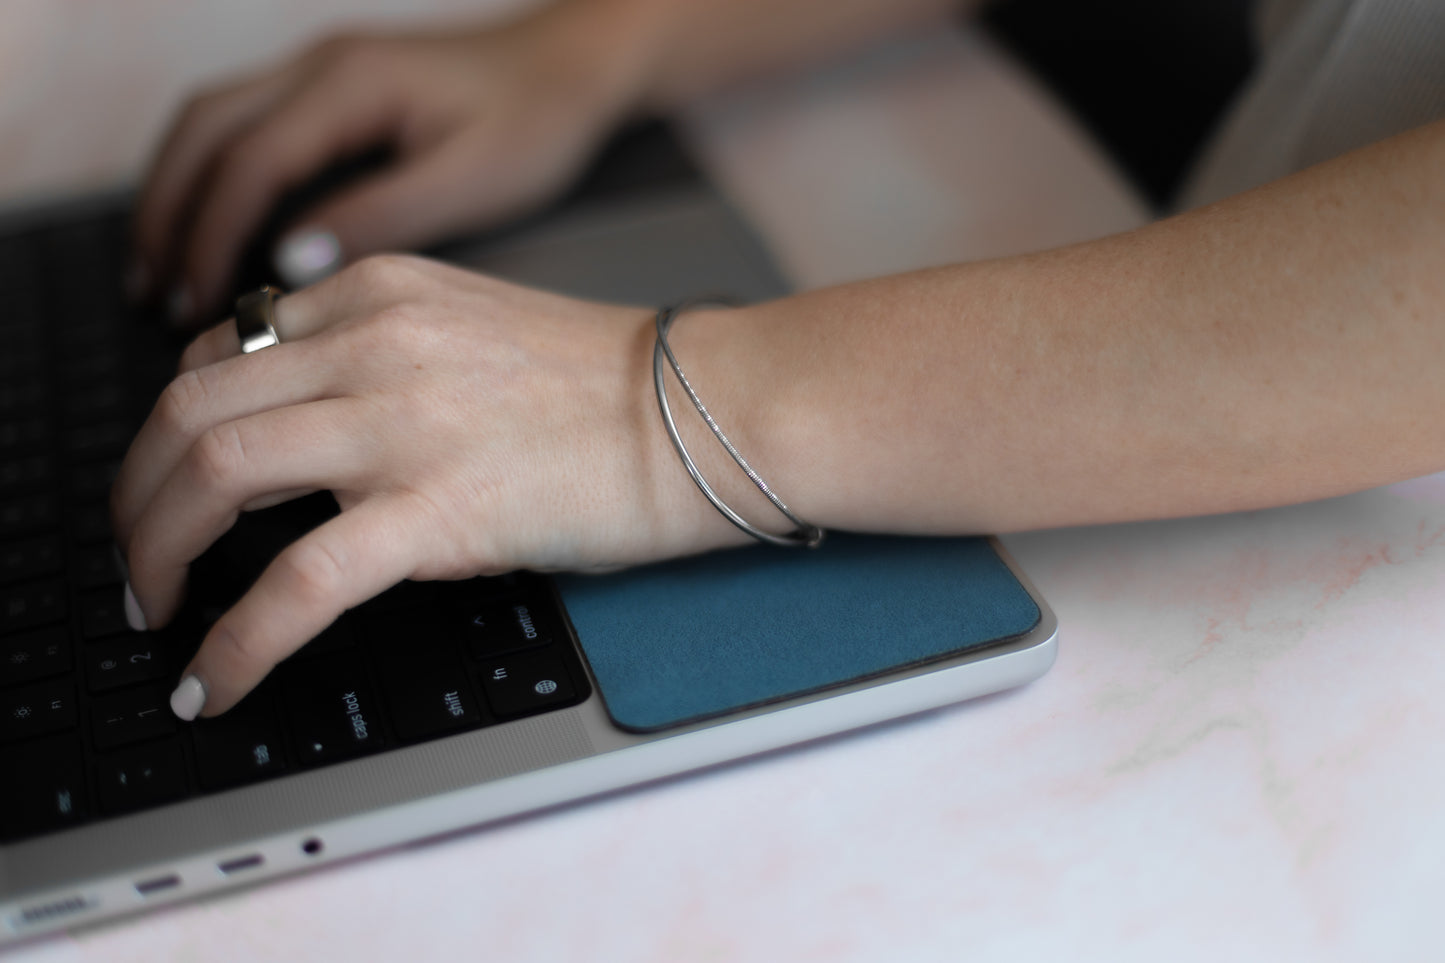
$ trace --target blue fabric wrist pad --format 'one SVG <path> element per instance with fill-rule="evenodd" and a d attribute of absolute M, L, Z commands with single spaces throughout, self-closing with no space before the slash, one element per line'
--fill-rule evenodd
<path fill-rule="evenodd" d="M 654 731 L 871 677 L 894 669 L 945 657 L 1024 633 L 1039 622 L 1040 610 L 985 538 L 947 539 L 831 535 L 823 546 L 810 552 L 762 546 L 706 555 L 603 576 L 567 576 L 556 579 L 612 721 L 626 730 Z"/>

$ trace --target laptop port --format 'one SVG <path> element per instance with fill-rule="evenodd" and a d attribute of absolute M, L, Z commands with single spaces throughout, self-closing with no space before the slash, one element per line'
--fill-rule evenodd
<path fill-rule="evenodd" d="M 261 866 L 264 858 L 258 853 L 247 856 L 219 863 L 218 868 L 223 875 L 230 875 Z"/>
<path fill-rule="evenodd" d="M 141 897 L 148 897 L 160 892 L 179 887 L 181 883 L 180 877 L 174 874 L 135 883 L 135 890 Z"/>

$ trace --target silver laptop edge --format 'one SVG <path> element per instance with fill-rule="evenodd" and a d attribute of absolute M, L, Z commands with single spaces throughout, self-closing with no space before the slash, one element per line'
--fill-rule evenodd
<path fill-rule="evenodd" d="M 575 707 L 24 841 L 0 846 L 0 946 L 466 829 L 934 709 L 1029 682 L 1049 670 L 1056 652 L 1056 617 L 996 540 L 993 545 L 1041 609 L 1041 622 L 1027 634 L 980 651 L 663 733 L 638 735 L 611 724 L 593 679 L 592 696 Z M 755 238 L 717 195 L 704 187 L 582 213 L 569 224 L 549 224 L 510 239 L 502 248 L 457 248 L 450 256 L 522 281 L 613 301 L 652 304 L 721 289 L 749 301 L 775 296 L 787 290 Z"/>
<path fill-rule="evenodd" d="M 942 707 L 1030 682 L 1046 672 L 1056 657 L 1057 620 L 1009 558 L 1004 558 L 1041 606 L 1042 618 L 1033 630 L 1000 646 L 861 683 L 745 712 L 721 721 L 650 735 L 624 733 L 610 722 L 597 694 L 573 708 L 312 772 L 101 823 L 7 847 L 0 857 L 0 943 L 112 918 L 647 783 Z M 526 762 L 550 757 L 560 761 L 525 772 Z M 402 788 L 401 797 L 378 803 L 374 795 Z M 438 788 L 438 774 L 458 787 Z"/>

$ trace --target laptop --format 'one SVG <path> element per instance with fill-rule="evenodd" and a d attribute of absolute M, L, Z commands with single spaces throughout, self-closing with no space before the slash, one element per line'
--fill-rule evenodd
<path fill-rule="evenodd" d="M 182 344 L 155 318 L 126 309 L 119 294 L 128 198 L 113 195 L 11 213 L 0 229 L 0 631 L 0 947 L 736 760 L 1022 685 L 1044 673 L 1055 658 L 1056 618 L 996 540 L 834 536 L 813 552 L 757 546 L 594 577 L 515 574 L 447 583 L 404 583 L 348 613 L 282 665 L 233 711 L 187 725 L 172 716 L 166 699 L 203 633 L 281 547 L 337 510 L 326 492 L 247 515 L 194 565 L 185 610 L 165 631 L 138 634 L 126 627 L 105 499 L 119 458 L 173 369 Z M 521 225 L 444 245 L 432 253 L 503 277 L 584 297 L 654 306 L 710 293 L 753 302 L 788 290 L 759 240 L 659 127 L 617 141 L 577 192 Z"/>

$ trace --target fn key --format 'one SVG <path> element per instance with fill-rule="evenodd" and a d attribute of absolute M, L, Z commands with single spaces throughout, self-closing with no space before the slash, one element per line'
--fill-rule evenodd
<path fill-rule="evenodd" d="M 574 700 L 576 692 L 571 683 L 563 660 L 552 652 L 540 651 L 496 659 L 483 665 L 478 673 L 488 702 L 498 717 L 514 717 L 558 707 Z"/>

